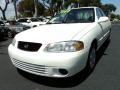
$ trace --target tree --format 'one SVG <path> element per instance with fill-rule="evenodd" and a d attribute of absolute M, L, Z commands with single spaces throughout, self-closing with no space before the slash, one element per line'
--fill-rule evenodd
<path fill-rule="evenodd" d="M 18 4 L 17 6 L 18 10 L 19 13 L 24 17 L 33 17 L 35 13 L 35 9 L 34 0 L 21 0 Z M 37 7 L 36 7 L 38 11 L 38 16 L 41 15 L 45 14 L 44 13 L 45 7 L 44 9 L 43 5 L 40 5 L 42 4 L 38 2 L 37 5 Z"/>
<path fill-rule="evenodd" d="M 65 0 L 65 7 L 67 7 L 71 5 L 72 4 L 74 4 L 74 7 L 79 7 L 92 6 L 96 6 L 101 7 L 102 3 L 101 5 L 101 0 Z"/>
<path fill-rule="evenodd" d="M 34 0 L 34 4 L 35 10 L 34 17 L 37 17 L 38 15 L 38 10 L 37 6 L 38 0 Z"/>
<path fill-rule="evenodd" d="M 67 8 L 72 5 L 74 4 L 74 6 L 79 6 L 80 2 L 80 0 L 65 0 L 64 5 L 63 7 Z"/>
<path fill-rule="evenodd" d="M 115 12 L 116 8 L 113 4 L 104 4 L 106 5 L 102 5 L 102 8 L 108 17 L 111 19 L 111 13 L 114 12 Z"/>
<path fill-rule="evenodd" d="M 91 0 L 90 5 L 90 6 L 94 6 L 101 7 L 102 5 L 101 0 Z"/>
<path fill-rule="evenodd" d="M 104 4 L 106 5 L 102 5 L 102 9 L 106 11 L 113 12 L 117 11 L 116 10 L 116 6 L 115 6 L 112 4 Z"/>
<path fill-rule="evenodd" d="M 111 20 L 113 21 L 115 19 L 119 19 L 120 21 L 120 15 L 112 13 L 111 14 Z"/>
<path fill-rule="evenodd" d="M 46 11 L 47 15 L 50 14 L 48 15 L 53 15 L 58 12 L 62 9 L 63 9 L 62 5 L 63 7 L 63 1 L 65 0 L 50 0 L 49 2 L 50 6 L 48 8 L 45 4 L 45 0 L 43 0 L 44 4 L 48 9 Z"/>
<path fill-rule="evenodd" d="M 82 5 L 83 7 L 86 6 L 90 6 L 91 0 L 78 0 L 78 1 L 81 7 Z"/>
<path fill-rule="evenodd" d="M 6 12 L 9 2 L 9 0 L 5 0 L 5 5 L 4 10 L 0 5 L 0 10 L 2 11 L 3 19 L 6 20 L 5 12 Z"/>
<path fill-rule="evenodd" d="M 15 13 L 15 17 L 17 20 L 17 11 L 16 2 L 19 0 L 11 0 L 12 4 L 13 2 Z"/>

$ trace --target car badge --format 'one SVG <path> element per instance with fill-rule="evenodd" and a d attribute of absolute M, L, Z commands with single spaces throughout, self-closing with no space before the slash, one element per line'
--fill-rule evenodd
<path fill-rule="evenodd" d="M 26 49 L 30 48 L 29 47 L 28 43 L 27 45 L 26 43 L 23 47 Z"/>

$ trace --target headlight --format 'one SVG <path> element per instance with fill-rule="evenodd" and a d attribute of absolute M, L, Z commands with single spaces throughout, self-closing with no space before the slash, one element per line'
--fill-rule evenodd
<path fill-rule="evenodd" d="M 15 38 L 13 39 L 11 44 L 12 44 L 14 47 L 16 42 Z"/>
<path fill-rule="evenodd" d="M 50 52 L 74 52 L 84 49 L 84 45 L 83 42 L 79 41 L 64 41 L 66 42 L 61 42 L 50 44 L 49 43 L 45 49 L 45 51 Z"/>

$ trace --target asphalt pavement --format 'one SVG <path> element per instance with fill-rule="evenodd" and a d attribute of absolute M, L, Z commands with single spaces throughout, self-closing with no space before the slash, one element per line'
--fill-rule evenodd
<path fill-rule="evenodd" d="M 12 64 L 9 58 L 7 50 L 8 45 L 11 43 L 12 39 L 6 39 L 2 41 L 0 41 L 0 90 L 120 90 L 120 50 L 120 24 L 119 22 L 112 24 L 111 41 L 109 42 L 104 44 L 98 52 L 98 56 L 97 60 L 98 60 L 97 64 L 94 70 L 91 74 L 88 74 L 82 71 L 77 75 L 71 78 L 67 79 L 61 79 L 49 78 L 37 76 L 23 72 L 20 71 L 15 68 Z"/>

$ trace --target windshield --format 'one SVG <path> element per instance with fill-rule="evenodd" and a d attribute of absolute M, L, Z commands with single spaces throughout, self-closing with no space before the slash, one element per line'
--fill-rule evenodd
<path fill-rule="evenodd" d="M 80 9 L 73 9 L 67 13 L 60 13 L 53 17 L 48 23 L 56 24 L 61 23 L 88 23 L 96 21 L 95 20 L 94 9 L 92 8 L 82 8 Z"/>
<path fill-rule="evenodd" d="M 58 13 L 60 14 L 56 14 L 48 23 L 49 24 L 53 24 L 62 23 L 63 22 L 66 15 L 66 13 Z"/>
<path fill-rule="evenodd" d="M 83 8 L 81 9 L 74 9 L 70 11 L 66 17 L 66 18 L 65 22 L 68 23 L 85 23 L 94 22 L 94 9 L 90 8 Z"/>

